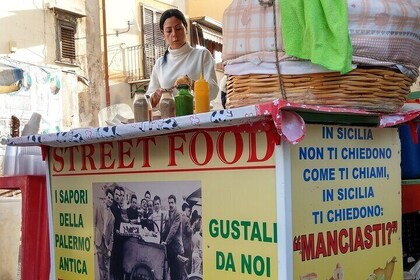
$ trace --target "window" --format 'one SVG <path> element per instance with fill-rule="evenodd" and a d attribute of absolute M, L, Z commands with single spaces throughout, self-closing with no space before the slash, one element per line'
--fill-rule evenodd
<path fill-rule="evenodd" d="M 162 12 L 148 8 L 142 6 L 143 22 L 143 74 L 144 78 L 150 78 L 152 71 L 154 65 L 157 59 L 165 53 L 166 47 L 164 37 L 159 27 L 159 22 Z"/>
<path fill-rule="evenodd" d="M 57 24 L 56 27 L 57 35 L 56 39 L 57 61 L 64 62 L 62 63 L 76 64 L 76 44 L 75 40 L 77 28 L 77 22 L 75 17 L 71 15 L 65 13 L 59 12 L 61 13 L 56 12 L 56 20 Z"/>

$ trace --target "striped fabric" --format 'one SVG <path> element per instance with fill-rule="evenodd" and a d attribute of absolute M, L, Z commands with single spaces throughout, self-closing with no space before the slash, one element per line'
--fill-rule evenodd
<path fill-rule="evenodd" d="M 353 50 L 353 62 L 357 64 L 364 64 L 381 66 L 399 65 L 417 75 L 420 64 L 420 0 L 348 0 L 349 29 Z M 275 51 L 274 36 L 274 19 L 272 7 L 261 7 L 258 0 L 233 0 L 224 12 L 223 21 L 223 50 L 222 57 L 224 61 L 233 60 L 242 56 L 258 52 L 260 60 L 265 61 L 265 54 Z M 285 59 L 282 41 L 278 0 L 275 0 L 276 4 L 277 48 L 280 52 L 280 58 Z"/>
<path fill-rule="evenodd" d="M 262 7 L 257 0 L 234 0 L 226 9 L 223 16 L 223 45 L 222 60 L 230 59 L 254 52 L 275 50 L 274 22 L 273 7 Z M 275 3 L 277 34 L 277 50 L 283 50 L 278 4 L 278 0 Z"/>
<path fill-rule="evenodd" d="M 348 0 L 349 24 L 349 30 L 353 47 L 354 53 L 359 63 L 371 63 L 371 60 L 377 60 L 378 64 L 385 62 L 392 62 L 416 71 L 420 65 L 420 0 Z"/>

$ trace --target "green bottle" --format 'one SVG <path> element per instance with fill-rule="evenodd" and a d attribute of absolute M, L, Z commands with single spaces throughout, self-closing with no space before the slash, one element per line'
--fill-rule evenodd
<path fill-rule="evenodd" d="M 181 84 L 182 85 L 178 85 L 177 90 L 178 88 L 178 94 L 175 98 L 176 116 L 182 116 L 189 115 L 193 114 L 193 97 L 190 92 L 189 87 L 189 85 Z"/>

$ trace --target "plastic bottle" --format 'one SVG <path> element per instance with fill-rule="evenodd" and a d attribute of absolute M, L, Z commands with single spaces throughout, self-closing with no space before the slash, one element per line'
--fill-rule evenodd
<path fill-rule="evenodd" d="M 149 109 L 149 103 L 145 95 L 145 93 L 144 89 L 137 89 L 135 93 L 135 98 L 133 103 L 134 115 L 134 121 L 137 122 L 150 121 L 149 114 L 150 116 Z"/>
<path fill-rule="evenodd" d="M 161 114 L 161 119 L 167 118 L 171 118 L 176 116 L 176 110 L 175 101 L 171 90 L 169 91 L 163 91 L 162 94 L 159 105 L 159 109 Z"/>
<path fill-rule="evenodd" d="M 181 84 L 182 85 L 178 85 L 177 90 L 178 88 L 178 94 L 175 98 L 176 112 L 176 116 L 180 116 L 189 115 L 193 114 L 193 99 L 194 99 L 190 92 L 189 87 L 189 85 Z"/>
<path fill-rule="evenodd" d="M 207 81 L 203 78 L 203 74 L 201 73 L 199 80 L 197 80 L 194 84 L 194 89 L 195 109 L 195 113 L 200 113 L 209 112 L 210 110 L 209 89 L 209 85 Z"/>

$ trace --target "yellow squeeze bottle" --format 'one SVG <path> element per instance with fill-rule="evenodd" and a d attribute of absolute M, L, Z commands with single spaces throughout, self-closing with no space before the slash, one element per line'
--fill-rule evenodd
<path fill-rule="evenodd" d="M 195 111 L 195 113 L 200 113 L 209 112 L 210 108 L 209 91 L 209 85 L 207 81 L 203 79 L 203 73 L 201 73 L 200 76 L 199 80 L 195 81 L 194 86 Z"/>

